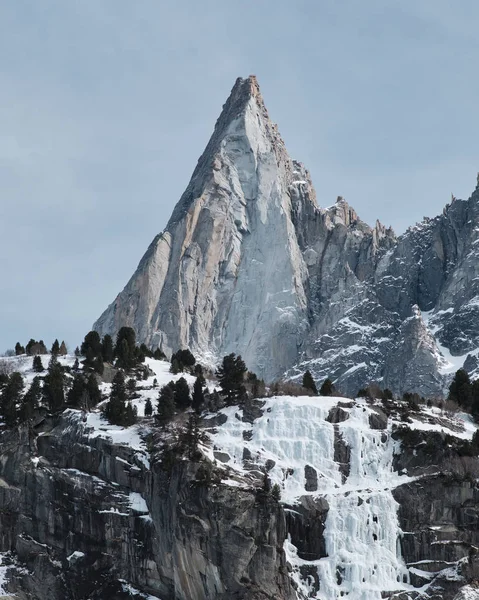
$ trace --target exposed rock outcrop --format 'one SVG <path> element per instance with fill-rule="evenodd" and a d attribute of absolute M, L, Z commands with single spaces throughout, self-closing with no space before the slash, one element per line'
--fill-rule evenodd
<path fill-rule="evenodd" d="M 78 411 L 70 411 L 39 433 L 24 428 L 0 433 L 0 551 L 13 553 L 18 567 L 12 569 L 9 588 L 21 600 L 52 600 L 121 599 L 130 597 L 127 588 L 139 590 L 137 598 L 158 597 L 164 600 L 207 600 L 211 599 L 292 600 L 294 596 L 287 573 L 283 542 L 286 535 L 283 508 L 275 502 L 258 504 L 253 490 L 233 488 L 227 485 L 208 485 L 199 476 L 197 463 L 179 460 L 167 467 L 157 460 L 149 466 L 147 453 L 91 434 Z"/>
<path fill-rule="evenodd" d="M 186 346 L 210 365 L 229 352 L 241 354 L 250 369 L 269 381 L 286 375 L 299 378 L 308 368 L 319 381 L 332 376 L 338 389 L 351 395 L 372 381 L 391 387 L 397 394 L 409 391 L 427 395 L 442 395 L 451 373 L 464 363 L 473 372 L 478 366 L 479 345 L 479 190 L 466 201 L 454 200 L 439 217 L 424 220 L 399 237 L 378 222 L 371 228 L 341 196 L 331 208 L 319 208 L 308 172 L 301 164 L 290 159 L 276 127 L 270 120 L 254 76 L 237 81 L 216 124 L 215 130 L 164 232 L 155 237 L 128 284 L 93 326 L 102 334 L 115 334 L 122 325 L 133 326 L 140 341 L 169 353 Z"/>

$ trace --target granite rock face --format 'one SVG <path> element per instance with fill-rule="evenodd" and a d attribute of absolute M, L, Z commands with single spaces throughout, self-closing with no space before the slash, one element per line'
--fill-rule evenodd
<path fill-rule="evenodd" d="M 73 410 L 39 420 L 37 425 L 0 430 L 0 597 L 5 590 L 19 600 L 179 600 L 300 600 L 343 597 L 360 598 L 402 600 L 453 600 L 461 587 L 479 581 L 479 517 L 478 456 L 465 454 L 464 418 L 420 408 L 411 414 L 411 426 L 402 419 L 406 403 L 341 402 L 339 398 L 328 399 L 279 397 L 267 399 L 255 419 L 242 419 L 242 407 L 229 407 L 203 421 L 202 426 L 209 439 L 199 461 L 178 455 L 172 461 L 161 442 L 167 433 L 148 422 L 123 430 L 115 443 L 103 430 L 107 424 L 100 420 L 92 430 L 91 415 Z M 262 483 L 266 472 L 281 490 L 281 501 L 265 491 Z M 205 465 L 211 466 L 210 478 L 203 477 Z M 3 569 L 7 558 L 11 565 L 6 577 Z M 420 419 L 424 429 L 415 429 Z"/>
<path fill-rule="evenodd" d="M 473 373 L 478 365 L 479 339 L 479 190 L 466 201 L 454 199 L 435 219 L 426 219 L 399 237 L 378 222 L 370 228 L 341 196 L 331 208 L 319 208 L 308 171 L 299 163 L 290 159 L 277 129 L 270 120 L 254 76 L 237 81 L 187 187 L 166 228 L 153 241 L 128 284 L 93 326 L 100 334 L 115 334 L 122 325 L 134 327 L 141 342 L 160 348 L 168 355 L 182 347 L 188 347 L 205 362 L 213 364 L 230 351 L 241 354 L 249 368 L 267 380 L 300 377 L 308 367 L 319 381 L 330 375 L 341 391 L 351 394 L 373 380 L 398 392 L 413 391 L 428 395 L 442 395 L 452 372 L 464 364 Z"/>
<path fill-rule="evenodd" d="M 0 433 L 0 552 L 10 552 L 17 562 L 9 576 L 9 589 L 19 600 L 123 600 L 131 597 L 170 600 L 246 599 L 251 600 L 292 600 L 294 596 L 287 573 L 283 544 L 286 522 L 282 507 L 276 503 L 258 505 L 253 491 L 221 485 L 205 485 L 198 477 L 198 463 L 179 460 L 166 470 L 159 461 L 149 464 L 147 453 L 89 434 L 78 411 L 68 411 L 38 432 L 25 427 Z"/>

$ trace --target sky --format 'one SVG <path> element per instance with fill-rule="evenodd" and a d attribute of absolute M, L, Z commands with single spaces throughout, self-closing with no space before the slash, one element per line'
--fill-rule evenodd
<path fill-rule="evenodd" d="M 56 337 L 75 347 L 128 280 L 153 237 L 162 230 L 184 190 L 236 78 L 256 74 L 270 115 L 277 124 L 291 156 L 304 163 L 311 173 L 320 206 L 330 206 L 341 194 L 370 225 L 377 219 L 401 233 L 411 224 L 439 213 L 452 194 L 466 199 L 475 187 L 479 163 L 478 128 L 479 5 L 476 1 L 414 0 L 241 0 L 139 0 L 3 0 L 0 4 L 0 252 L 0 352 L 36 337 L 50 345 Z"/>

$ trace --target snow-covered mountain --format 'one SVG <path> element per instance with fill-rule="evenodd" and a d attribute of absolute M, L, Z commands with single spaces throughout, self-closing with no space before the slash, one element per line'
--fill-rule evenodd
<path fill-rule="evenodd" d="M 368 227 L 342 197 L 330 208 L 319 208 L 308 172 L 301 164 L 290 159 L 276 126 L 270 120 L 255 77 L 237 80 L 216 124 L 215 130 L 166 228 L 153 241 L 128 284 L 93 326 L 102 334 L 115 334 L 122 325 L 133 326 L 140 341 L 169 353 L 186 346 L 210 364 L 231 351 L 242 355 L 250 369 L 269 380 L 285 376 L 298 378 L 308 367 L 319 380 L 331 375 L 341 390 L 351 394 L 373 380 L 398 392 L 413 391 L 429 395 L 442 394 L 449 374 L 463 365 L 472 373 L 479 365 L 479 320 L 475 318 L 479 305 L 479 193 L 477 188 L 468 201 L 453 199 L 441 215 L 413 227 L 399 237 L 379 223 Z"/>

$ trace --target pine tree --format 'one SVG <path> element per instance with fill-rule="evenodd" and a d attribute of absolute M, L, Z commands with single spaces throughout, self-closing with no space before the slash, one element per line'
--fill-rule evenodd
<path fill-rule="evenodd" d="M 195 365 L 196 361 L 194 356 L 189 349 L 182 349 L 173 354 L 171 358 L 171 363 L 176 362 L 175 368 L 177 373 L 180 372 L 184 372 L 185 368 L 190 370 Z M 171 372 L 174 371 L 170 368 Z"/>
<path fill-rule="evenodd" d="M 145 405 L 144 412 L 145 417 L 151 417 L 153 412 L 153 407 L 150 398 L 147 398 Z"/>
<path fill-rule="evenodd" d="M 79 358 L 81 355 L 81 353 L 79 348 L 78 345 L 75 349 L 74 353 L 75 357 Z"/>
<path fill-rule="evenodd" d="M 25 422 L 33 418 L 34 412 L 38 407 L 42 394 L 40 377 L 36 376 L 33 380 L 31 386 L 25 394 L 21 402 L 19 414 L 19 418 L 21 422 Z"/>
<path fill-rule="evenodd" d="M 64 341 L 62 341 L 60 345 L 59 351 L 59 355 L 64 356 L 68 354 L 66 345 Z"/>
<path fill-rule="evenodd" d="M 58 340 L 59 339 L 55 339 L 52 345 L 51 352 L 52 355 L 56 356 L 58 355 L 60 350 L 60 346 Z"/>
<path fill-rule="evenodd" d="M 166 355 L 158 348 L 153 352 L 153 358 L 157 360 L 164 360 L 166 359 Z"/>
<path fill-rule="evenodd" d="M 20 373 L 15 372 L 10 375 L 7 383 L 4 388 L 0 397 L 0 413 L 6 426 L 8 427 L 12 427 L 16 425 L 18 421 L 18 412 L 17 405 L 20 405 L 22 398 L 22 393 L 24 386 L 23 378 Z"/>
<path fill-rule="evenodd" d="M 233 404 L 239 401 L 245 392 L 244 379 L 247 369 L 245 364 L 241 357 L 232 353 L 224 357 L 221 365 L 216 372 L 222 392 L 226 395 L 227 400 L 229 404 Z"/>
<path fill-rule="evenodd" d="M 102 355 L 103 361 L 109 363 L 113 363 L 114 355 L 114 350 L 112 337 L 108 333 L 103 337 L 102 344 Z"/>
<path fill-rule="evenodd" d="M 159 393 L 157 411 L 157 419 L 162 423 L 169 421 L 173 416 L 175 412 L 175 398 L 174 400 L 175 392 L 175 383 L 171 381 L 166 385 L 161 388 Z"/>
<path fill-rule="evenodd" d="M 126 405 L 125 412 L 123 420 L 122 425 L 126 426 L 130 426 L 136 423 L 137 417 L 137 412 L 136 408 L 132 406 L 131 402 L 127 402 Z"/>
<path fill-rule="evenodd" d="M 136 362 L 136 338 L 135 331 L 130 327 L 122 327 L 117 334 L 115 349 L 115 355 L 117 358 L 117 366 L 127 369 L 134 367 Z"/>
<path fill-rule="evenodd" d="M 92 362 L 92 366 L 95 372 L 99 374 L 99 375 L 103 375 L 104 371 L 104 365 L 103 361 L 102 356 L 96 356 Z"/>
<path fill-rule="evenodd" d="M 323 383 L 320 389 L 319 394 L 322 396 L 333 396 L 335 392 L 335 388 L 333 383 L 331 379 L 327 378 Z"/>
<path fill-rule="evenodd" d="M 204 379 L 202 376 L 198 376 L 195 381 L 193 388 L 192 405 L 193 409 L 198 413 L 202 410 L 205 400 L 203 390 L 204 383 Z"/>
<path fill-rule="evenodd" d="M 35 355 L 33 359 L 33 371 L 39 373 L 44 371 L 44 368 L 40 355 Z"/>
<path fill-rule="evenodd" d="M 118 425 L 124 424 L 125 419 L 127 395 L 126 390 L 125 379 L 122 371 L 119 370 L 114 377 L 109 400 L 105 407 L 104 414 L 110 423 Z"/>
<path fill-rule="evenodd" d="M 21 355 L 25 353 L 25 349 L 18 341 L 15 346 L 15 355 L 17 356 Z"/>
<path fill-rule="evenodd" d="M 91 373 L 88 378 L 86 382 L 86 390 L 88 397 L 89 404 L 87 408 L 89 409 L 96 406 L 101 400 L 101 392 L 99 388 L 97 378 L 95 374 Z"/>
<path fill-rule="evenodd" d="M 153 381 L 152 387 L 155 388 L 159 385 L 158 384 L 157 378 L 154 378 Z"/>
<path fill-rule="evenodd" d="M 276 483 L 277 484 L 274 484 L 271 491 L 271 495 L 273 499 L 277 502 L 279 502 L 281 499 L 281 490 L 280 486 Z"/>
<path fill-rule="evenodd" d="M 318 395 L 317 387 L 313 378 L 310 371 L 308 369 L 304 374 L 302 382 L 302 386 L 307 389 L 311 391 L 314 395 Z"/>
<path fill-rule="evenodd" d="M 72 368 L 74 372 L 80 371 L 79 370 L 79 362 L 78 357 L 76 357 Z"/>
<path fill-rule="evenodd" d="M 69 391 L 67 395 L 67 404 L 75 408 L 85 408 L 85 402 L 86 388 L 85 381 L 82 375 L 78 374 L 74 377 L 72 386 Z"/>
<path fill-rule="evenodd" d="M 87 352 L 90 348 L 91 353 L 89 355 L 93 358 L 101 355 L 102 349 L 101 341 L 98 332 L 92 330 L 86 334 L 84 340 L 81 345 L 80 352 L 82 356 L 87 356 Z"/>
<path fill-rule="evenodd" d="M 51 411 L 62 410 L 65 400 L 64 393 L 64 376 L 63 369 L 55 355 L 52 355 L 50 361 L 47 374 L 44 379 L 43 392 L 43 396 Z"/>
<path fill-rule="evenodd" d="M 198 416 L 195 414 L 191 414 L 188 420 L 187 426 L 180 438 L 180 443 L 183 447 L 187 454 L 188 458 L 194 460 L 198 458 L 198 446 L 200 439 L 200 433 L 199 429 Z"/>
<path fill-rule="evenodd" d="M 185 378 L 181 377 L 175 384 L 175 395 L 174 395 L 176 407 L 180 410 L 184 410 L 191 406 L 191 399 L 189 387 L 187 382 Z"/>
<path fill-rule="evenodd" d="M 127 387 L 128 395 L 130 399 L 136 397 L 136 381 L 134 378 L 130 378 L 127 383 Z"/>
<path fill-rule="evenodd" d="M 181 366 L 177 359 L 176 358 L 172 358 L 170 369 L 169 368 L 170 373 L 175 374 L 182 372 Z"/>
<path fill-rule="evenodd" d="M 27 354 L 29 355 L 33 354 L 32 349 L 36 342 L 32 337 L 27 344 L 25 349 Z"/>
<path fill-rule="evenodd" d="M 468 373 L 463 369 L 459 369 L 456 373 L 449 387 L 449 394 L 448 399 L 455 401 L 465 410 L 470 410 L 473 403 L 473 390 Z"/>

